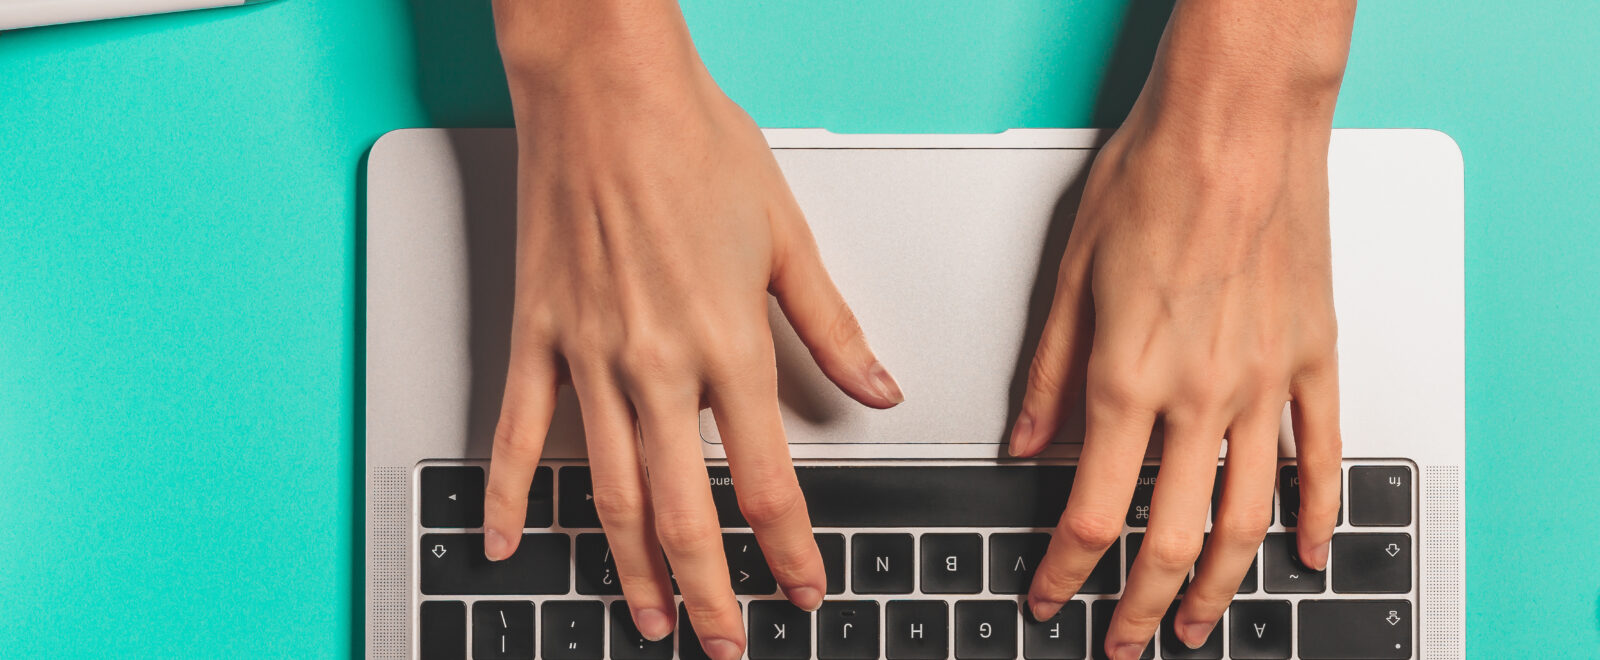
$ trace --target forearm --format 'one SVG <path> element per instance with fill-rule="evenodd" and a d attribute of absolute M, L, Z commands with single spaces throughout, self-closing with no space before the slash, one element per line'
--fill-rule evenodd
<path fill-rule="evenodd" d="M 1289 133 L 1326 133 L 1331 126 L 1334 107 L 1345 66 L 1356 4 L 1355 0 L 1180 0 L 1170 19 L 1149 78 L 1129 119 L 1156 130 L 1177 132 L 1196 139 L 1246 141 Z"/>

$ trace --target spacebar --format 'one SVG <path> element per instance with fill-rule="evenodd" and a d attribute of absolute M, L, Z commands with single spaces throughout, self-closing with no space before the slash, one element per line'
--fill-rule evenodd
<path fill-rule="evenodd" d="M 866 466 L 798 467 L 796 471 L 814 527 L 1054 527 L 1063 511 L 1074 474 L 1071 466 L 983 466 Z M 709 470 L 714 499 L 722 527 L 749 527 L 737 504 L 736 488 L 727 467 L 714 467 Z"/>

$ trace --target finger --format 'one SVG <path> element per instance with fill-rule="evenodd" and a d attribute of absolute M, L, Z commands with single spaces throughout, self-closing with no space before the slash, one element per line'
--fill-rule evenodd
<path fill-rule="evenodd" d="M 1106 634 L 1105 649 L 1110 657 L 1121 658 L 1132 652 L 1134 657 L 1147 646 L 1202 549 L 1206 517 L 1226 421 L 1211 423 L 1207 420 L 1173 420 L 1170 416 L 1166 425 L 1160 469 L 1152 496 L 1149 526 Z"/>
<path fill-rule="evenodd" d="M 1230 433 L 1220 502 L 1194 579 L 1187 589 L 1175 619 L 1175 630 L 1180 640 L 1194 648 L 1203 644 L 1232 601 L 1262 542 L 1270 524 L 1279 421 L 1282 404 L 1256 412 L 1235 424 Z"/>
<path fill-rule="evenodd" d="M 776 232 L 781 247 L 776 249 L 770 289 L 800 339 L 807 347 L 819 367 L 845 393 L 865 405 L 876 408 L 888 408 L 903 402 L 904 396 L 899 385 L 879 361 L 869 346 L 857 319 L 827 273 L 808 228 L 795 210 L 796 220 L 788 223 L 785 231 Z"/>
<path fill-rule="evenodd" d="M 484 529 L 484 555 L 493 562 L 510 556 L 519 545 L 524 527 L 530 487 L 536 471 L 553 413 L 559 384 L 554 356 L 543 352 L 533 355 L 513 356 L 506 384 L 501 413 L 495 431 L 485 492 Z"/>
<path fill-rule="evenodd" d="M 738 605 L 730 585 L 720 526 L 717 520 L 700 443 L 698 424 L 699 393 L 692 387 L 680 391 L 640 393 L 635 390 L 632 396 L 639 418 L 657 534 L 683 595 L 683 604 L 706 653 L 715 660 L 734 660 L 742 655 L 745 639 Z"/>
<path fill-rule="evenodd" d="M 1065 601 L 1075 594 L 1107 549 L 1119 539 L 1154 421 L 1154 411 L 1114 397 L 1095 396 L 1096 379 L 1091 375 L 1089 404 L 1086 414 L 1086 436 L 1068 503 L 1030 586 L 1029 605 L 1036 620 L 1045 621 L 1054 615 Z"/>
<path fill-rule="evenodd" d="M 580 403 L 592 478 L 594 502 L 617 572 L 617 577 L 636 626 L 642 635 L 651 640 L 660 640 L 672 632 L 675 610 L 672 586 L 657 538 L 632 414 L 614 379 L 601 369 L 574 369 L 573 381 Z"/>
<path fill-rule="evenodd" d="M 1300 499 L 1298 527 L 1296 533 L 1299 556 L 1307 567 L 1320 571 L 1326 568 L 1330 544 L 1339 513 L 1341 494 L 1341 439 L 1339 425 L 1338 388 L 1336 370 L 1330 367 L 1297 380 L 1291 392 L 1293 398 L 1291 409 L 1296 442 Z"/>
<path fill-rule="evenodd" d="M 1058 280 L 1051 308 L 1029 369 L 1023 402 L 1012 430 L 1008 451 L 1014 457 L 1031 456 L 1044 449 L 1059 430 L 1067 406 L 1074 404 L 1081 395 L 1093 324 L 1093 308 L 1082 269 L 1073 263 L 1064 263 L 1062 273 Z"/>
<path fill-rule="evenodd" d="M 710 385 L 710 402 L 723 440 L 740 509 L 752 529 L 773 574 L 788 599 L 809 612 L 821 606 L 827 576 L 812 531 L 808 511 L 790 456 L 778 407 L 776 377 L 769 334 L 755 334 L 763 339 L 755 351 L 756 359 L 731 361 L 728 373 L 718 374 Z"/>

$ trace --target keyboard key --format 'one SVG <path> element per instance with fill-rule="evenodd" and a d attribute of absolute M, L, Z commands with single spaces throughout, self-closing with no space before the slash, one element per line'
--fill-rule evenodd
<path fill-rule="evenodd" d="M 683 660 L 709 660 L 709 656 L 705 652 L 683 605 L 679 604 L 677 627 L 679 639 L 679 657 Z"/>
<path fill-rule="evenodd" d="M 826 601 L 818 611 L 817 618 L 818 635 L 817 644 L 818 657 L 824 660 L 871 660 L 879 657 L 879 607 L 876 601 Z"/>
<path fill-rule="evenodd" d="M 921 592 L 936 594 L 974 594 L 982 591 L 982 574 L 981 569 L 982 537 L 977 534 L 924 534 L 921 538 Z"/>
<path fill-rule="evenodd" d="M 1116 600 L 1100 600 L 1093 602 L 1091 609 L 1091 620 L 1092 641 L 1090 649 L 1092 659 L 1097 660 L 1108 660 L 1105 651 L 1105 639 L 1117 602 Z M 1146 646 L 1140 657 L 1147 660 L 1154 658 L 1154 641 L 1152 637 L 1151 643 Z"/>
<path fill-rule="evenodd" d="M 804 660 L 811 657 L 811 614 L 786 601 L 774 600 L 759 600 L 750 602 L 747 650 L 749 660 Z"/>
<path fill-rule="evenodd" d="M 534 604 L 526 601 L 480 601 L 473 604 L 473 660 L 532 660 L 534 656 Z"/>
<path fill-rule="evenodd" d="M 912 592 L 914 577 L 913 540 L 911 534 L 855 534 L 852 538 L 852 572 L 853 592 L 861 594 L 905 594 Z"/>
<path fill-rule="evenodd" d="M 421 660 L 466 660 L 467 636 L 466 607 L 461 601 L 425 601 L 420 605 L 419 644 Z"/>
<path fill-rule="evenodd" d="M 605 615 L 603 603 L 597 601 L 548 601 L 542 606 L 542 634 L 541 657 L 545 660 L 600 660 L 603 655 L 603 620 Z"/>
<path fill-rule="evenodd" d="M 560 524 L 564 527 L 578 529 L 599 529 L 601 525 L 594 505 L 591 478 L 588 467 L 570 466 L 560 468 L 559 493 Z"/>
<path fill-rule="evenodd" d="M 824 563 L 826 575 L 826 594 L 843 594 L 845 586 L 845 539 L 842 534 L 830 533 L 819 533 L 814 536 Z"/>
<path fill-rule="evenodd" d="M 1043 533 L 996 533 L 989 536 L 990 555 L 989 572 L 990 593 L 999 594 L 1025 594 L 1030 586 L 1034 573 L 1048 546 L 1050 535 Z"/>
<path fill-rule="evenodd" d="M 729 569 L 730 580 L 735 593 L 743 595 L 770 595 L 777 591 L 777 585 L 754 534 L 723 534 L 723 547 Z"/>
<path fill-rule="evenodd" d="M 814 527 L 921 528 L 968 527 L 1053 527 L 1058 522 L 1072 485 L 1072 466 L 972 466 L 945 466 L 799 467 L 796 471 Z M 735 506 L 719 505 L 719 516 L 724 522 L 733 519 L 745 525 Z"/>
<path fill-rule="evenodd" d="M 1411 522 L 1411 470 L 1404 466 L 1354 466 L 1349 469 L 1349 494 L 1351 514 L 1350 523 L 1355 526 L 1408 526 Z"/>
<path fill-rule="evenodd" d="M 622 595 L 622 590 L 617 575 L 617 570 L 605 535 L 597 533 L 576 534 L 573 564 L 574 568 L 575 588 L 578 594 L 593 595 Z"/>
<path fill-rule="evenodd" d="M 1340 600 L 1312 600 L 1299 602 L 1299 656 L 1306 660 L 1340 660 L 1359 659 L 1380 660 L 1412 658 L 1412 633 L 1411 603 L 1403 600 L 1375 601 Z"/>
<path fill-rule="evenodd" d="M 1333 590 L 1337 593 L 1369 594 L 1406 593 L 1410 591 L 1412 566 L 1411 536 L 1405 533 L 1383 534 L 1340 533 L 1334 535 L 1330 556 Z"/>
<path fill-rule="evenodd" d="M 1287 601 L 1271 601 L 1237 600 L 1230 606 L 1227 616 L 1230 628 L 1230 656 L 1236 660 L 1289 660 L 1291 652 L 1291 604 Z"/>
<path fill-rule="evenodd" d="M 1127 555 L 1123 573 L 1130 576 L 1137 556 L 1142 544 L 1145 533 L 1130 533 L 1127 537 Z M 1183 593 L 1189 581 L 1189 575 L 1186 574 L 1178 589 L 1179 594 Z"/>
<path fill-rule="evenodd" d="M 1004 660 L 1016 657 L 1018 606 L 1015 600 L 987 601 L 959 601 L 955 607 L 955 657 L 959 660 Z"/>
<path fill-rule="evenodd" d="M 1122 587 L 1120 570 L 1122 543 L 1120 538 L 1108 548 L 1078 591 L 1079 594 L 1114 594 L 1120 591 Z"/>
<path fill-rule="evenodd" d="M 1279 515 L 1284 527 L 1297 527 L 1300 502 L 1298 470 L 1296 465 L 1285 465 L 1280 468 L 1278 488 L 1279 488 Z M 1342 524 L 1343 507 L 1341 502 L 1341 506 L 1336 518 L 1336 524 Z"/>
<path fill-rule="evenodd" d="M 948 618 L 947 604 L 943 601 L 918 601 L 899 600 L 888 602 L 886 608 L 886 656 L 891 660 L 941 660 L 948 657 Z"/>
<path fill-rule="evenodd" d="M 1143 466 L 1140 471 L 1137 480 L 1135 490 L 1126 515 L 1126 524 L 1130 527 L 1144 527 L 1148 524 L 1153 493 L 1159 470 L 1159 466 Z"/>
<path fill-rule="evenodd" d="M 1082 660 L 1086 653 L 1086 607 L 1083 600 L 1069 600 L 1050 620 L 1036 622 L 1024 608 L 1023 625 L 1023 657 L 1029 660 Z"/>
<path fill-rule="evenodd" d="M 554 521 L 553 507 L 554 503 L 554 472 L 550 467 L 542 466 L 536 469 L 534 481 L 530 484 L 528 506 L 525 517 L 525 528 L 547 528 L 552 526 Z"/>
<path fill-rule="evenodd" d="M 1175 627 L 1175 617 L 1180 601 L 1175 601 L 1170 605 L 1160 624 L 1161 650 L 1161 657 L 1165 659 L 1206 660 L 1220 660 L 1222 656 L 1222 638 L 1223 622 L 1219 622 L 1199 648 L 1191 649 L 1177 638 Z"/>
<path fill-rule="evenodd" d="M 1322 593 L 1325 589 L 1325 571 L 1312 571 L 1300 563 L 1294 535 L 1282 533 L 1267 534 L 1263 547 L 1264 564 L 1263 579 L 1265 591 L 1269 593 Z"/>
<path fill-rule="evenodd" d="M 615 660 L 670 660 L 672 656 L 672 636 L 653 642 L 643 637 L 639 632 L 632 618 L 631 612 L 625 601 L 617 600 L 610 604 L 610 655 Z"/>
<path fill-rule="evenodd" d="M 564 594 L 568 592 L 569 537 L 563 534 L 525 533 L 517 550 L 509 558 L 492 563 L 483 556 L 483 534 L 423 534 L 420 544 L 420 584 L 423 595 L 440 595 Z"/>
<path fill-rule="evenodd" d="M 483 526 L 484 471 L 477 466 L 423 467 L 420 476 L 420 519 L 423 527 L 436 528 L 475 528 Z"/>

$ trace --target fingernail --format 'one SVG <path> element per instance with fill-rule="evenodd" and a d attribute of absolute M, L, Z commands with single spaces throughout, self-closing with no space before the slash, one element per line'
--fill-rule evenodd
<path fill-rule="evenodd" d="M 1134 643 L 1125 643 L 1117 646 L 1113 649 L 1110 655 L 1113 660 L 1138 660 L 1141 656 L 1146 645 Z"/>
<path fill-rule="evenodd" d="M 1191 649 L 1197 649 L 1204 645 L 1208 638 L 1213 628 L 1213 624 L 1199 623 L 1191 623 L 1181 626 L 1183 643 Z"/>
<path fill-rule="evenodd" d="M 894 405 L 904 402 L 904 396 L 896 381 L 880 363 L 875 361 L 868 370 L 868 379 L 875 394 Z"/>
<path fill-rule="evenodd" d="M 498 561 L 504 558 L 510 554 L 510 545 L 507 539 L 497 531 L 491 528 L 485 530 L 484 547 L 485 557 L 491 561 Z"/>
<path fill-rule="evenodd" d="M 1325 570 L 1330 548 L 1330 543 L 1325 543 L 1313 549 L 1312 549 L 1306 559 L 1308 567 L 1318 571 Z"/>
<path fill-rule="evenodd" d="M 813 587 L 803 586 L 786 591 L 787 597 L 793 604 L 808 612 L 817 610 L 822 603 L 823 599 L 822 593 Z"/>
<path fill-rule="evenodd" d="M 1030 601 L 1030 610 L 1035 620 L 1039 622 L 1044 622 L 1055 616 L 1064 603 L 1055 602 L 1037 601 Z"/>
<path fill-rule="evenodd" d="M 702 642 L 703 649 L 712 660 L 738 660 L 742 655 L 742 649 L 733 642 L 722 639 L 707 639 Z"/>
<path fill-rule="evenodd" d="M 645 638 L 651 641 L 660 641 L 672 632 L 672 622 L 662 610 L 650 608 L 633 611 L 633 618 L 636 627 Z"/>
<path fill-rule="evenodd" d="M 1009 441 L 1008 450 L 1009 456 L 1018 457 L 1032 442 L 1033 422 L 1030 413 L 1022 412 L 1014 425 Z"/>

